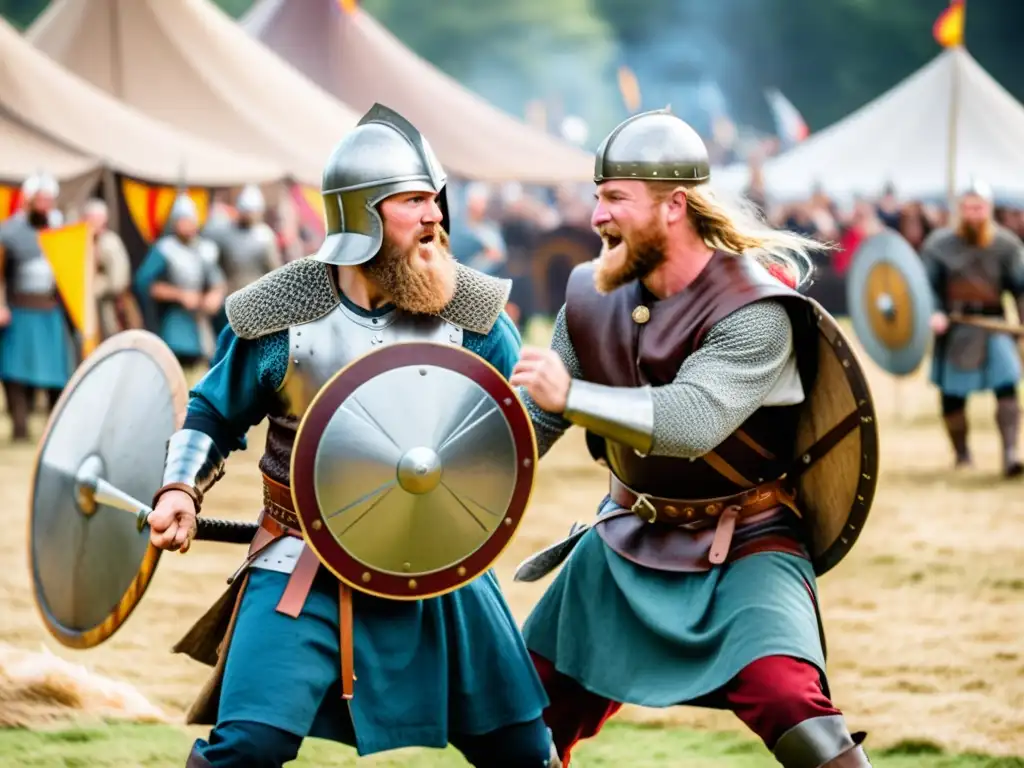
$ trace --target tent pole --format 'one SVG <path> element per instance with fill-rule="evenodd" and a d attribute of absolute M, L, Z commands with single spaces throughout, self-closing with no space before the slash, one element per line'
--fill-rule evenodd
<path fill-rule="evenodd" d="M 959 121 L 960 101 L 960 69 L 958 60 L 954 57 L 950 87 L 950 97 L 948 139 L 947 174 L 947 201 L 949 216 L 952 218 L 956 203 L 958 125 Z M 950 53 L 955 57 L 957 53 Z M 957 46 L 957 50 L 961 47 Z"/>

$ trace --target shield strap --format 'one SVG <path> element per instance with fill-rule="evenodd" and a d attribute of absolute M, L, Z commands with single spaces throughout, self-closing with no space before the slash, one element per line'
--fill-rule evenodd
<path fill-rule="evenodd" d="M 854 411 L 844 418 L 816 442 L 795 461 L 784 477 L 794 485 L 801 475 L 828 453 L 859 425 L 861 418 L 859 412 Z"/>

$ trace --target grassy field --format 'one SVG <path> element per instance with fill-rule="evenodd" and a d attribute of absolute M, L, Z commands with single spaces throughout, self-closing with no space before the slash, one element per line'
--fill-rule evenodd
<path fill-rule="evenodd" d="M 51 731 L 0 731 L 0 767 L 53 768 L 60 766 L 80 766 L 84 768 L 133 768 L 181 765 L 190 747 L 191 737 L 180 729 L 159 726 L 116 725 Z M 573 768 L 684 768 L 767 768 L 778 765 L 761 745 L 731 733 L 699 733 L 679 728 L 663 728 L 611 723 L 596 741 L 579 748 L 572 761 Z M 306 744 L 294 766 L 333 768 L 362 765 L 383 768 L 452 768 L 468 765 L 454 750 L 411 750 L 357 760 L 353 750 L 325 742 L 312 741 Z M 929 742 L 911 742 L 872 754 L 873 764 L 881 768 L 1024 768 L 1024 759 L 1015 757 L 996 758 L 977 755 L 949 755 Z"/>
<path fill-rule="evenodd" d="M 1024 486 L 1000 479 L 993 399 L 985 395 L 970 403 L 971 439 L 977 467 L 953 473 L 950 451 L 938 417 L 938 398 L 921 373 L 897 383 L 867 363 L 882 429 L 882 474 L 872 515 L 854 552 L 820 583 L 828 642 L 830 680 L 835 701 L 845 712 L 852 728 L 871 732 L 869 743 L 881 766 L 1024 766 L 1024 727 L 1024 573 L 1021 568 L 1024 533 Z M 77 652 L 61 647 L 47 636 L 36 614 L 30 592 L 25 539 L 27 480 L 35 452 L 6 444 L 7 423 L 0 427 L 0 522 L 7 533 L 0 541 L 0 594 L 3 598 L 0 646 L 37 650 L 41 646 L 106 678 L 129 683 L 177 722 L 206 677 L 208 669 L 167 650 L 221 593 L 241 554 L 241 547 L 199 543 L 186 555 L 165 555 L 142 605 L 115 636 L 98 648 Z M 683 708 L 655 711 L 627 707 L 608 730 L 579 753 L 579 766 L 767 766 L 773 763 L 730 714 Z M 587 459 L 581 433 L 569 433 L 542 463 L 528 518 L 496 567 L 514 613 L 522 621 L 548 583 L 516 584 L 511 569 L 526 555 L 562 536 L 574 520 L 589 518 L 607 486 L 606 476 Z M 60 732 L 0 731 L 0 765 L 181 765 L 191 736 L 172 727 L 120 726 Z M 249 451 L 230 457 L 227 475 L 208 496 L 206 515 L 252 520 L 260 503 L 257 463 L 264 435 L 259 427 L 251 435 Z M 460 760 L 437 753 L 366 759 L 366 765 L 458 765 Z M 304 765 L 352 765 L 351 752 L 312 743 L 304 753 Z M 1001 755 L 1002 759 L 950 758 L 938 752 Z M 914 743 L 925 745 L 919 754 L 907 754 Z M 0 723 L 9 704 L 0 699 Z M 879 751 L 902 745 L 892 756 Z"/>

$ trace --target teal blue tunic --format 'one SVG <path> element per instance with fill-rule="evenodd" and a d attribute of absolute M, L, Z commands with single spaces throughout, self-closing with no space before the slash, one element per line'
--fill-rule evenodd
<path fill-rule="evenodd" d="M 47 389 L 62 389 L 67 383 L 75 367 L 74 345 L 63 311 L 60 307 L 48 310 L 10 307 L 11 319 L 8 326 L 0 330 L 0 380 L 20 383 L 29 386 Z"/>
<path fill-rule="evenodd" d="M 346 704 L 339 695 L 338 585 L 323 568 L 298 620 L 274 611 L 288 577 L 274 572 L 252 571 L 226 662 L 218 721 L 246 720 L 264 723 L 301 736 L 313 735 L 355 745 L 362 755 L 410 746 L 444 747 L 452 734 L 481 734 L 539 718 L 548 702 L 517 626 L 492 572 L 450 594 L 417 602 L 389 601 L 356 592 L 354 638 L 356 680 L 353 699 Z M 228 327 L 221 335 L 213 367 L 194 389 L 185 426 L 211 434 L 224 454 L 245 446 L 244 433 L 272 409 L 287 367 L 288 334 L 286 330 L 255 341 L 238 339 Z M 508 378 L 518 357 L 521 340 L 512 322 L 503 314 L 487 336 L 465 332 L 463 346 L 486 359 Z"/>
<path fill-rule="evenodd" d="M 526 622 L 523 630 L 528 647 L 595 694 L 615 701 L 650 707 L 666 707 L 695 701 L 723 686 L 747 665 L 765 656 L 784 655 L 815 664 L 824 677 L 825 662 L 813 569 L 809 560 L 783 553 L 759 553 L 704 573 L 668 573 L 639 566 L 613 552 L 593 529 L 582 538 Z M 606 497 L 598 514 L 618 508 Z"/>
<path fill-rule="evenodd" d="M 167 264 L 164 256 L 155 245 L 149 251 L 137 271 L 133 280 L 133 286 L 145 314 L 147 322 L 179 358 L 199 358 L 207 356 L 203 346 L 199 326 L 193 314 L 179 304 L 160 302 L 151 297 L 150 290 L 153 284 L 162 281 L 166 281 Z"/>

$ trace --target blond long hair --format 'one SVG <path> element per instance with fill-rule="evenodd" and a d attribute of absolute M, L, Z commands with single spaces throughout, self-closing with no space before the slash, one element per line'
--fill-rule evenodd
<path fill-rule="evenodd" d="M 773 228 L 764 221 L 758 208 L 743 196 L 712 187 L 707 183 L 690 186 L 669 182 L 649 182 L 656 199 L 665 200 L 681 185 L 687 194 L 687 215 L 691 225 L 699 237 L 710 247 L 735 254 L 752 256 L 767 267 L 774 263 L 782 266 L 792 273 L 798 286 L 807 285 L 815 268 L 810 253 L 816 250 L 828 250 L 835 246 L 794 232 Z"/>

